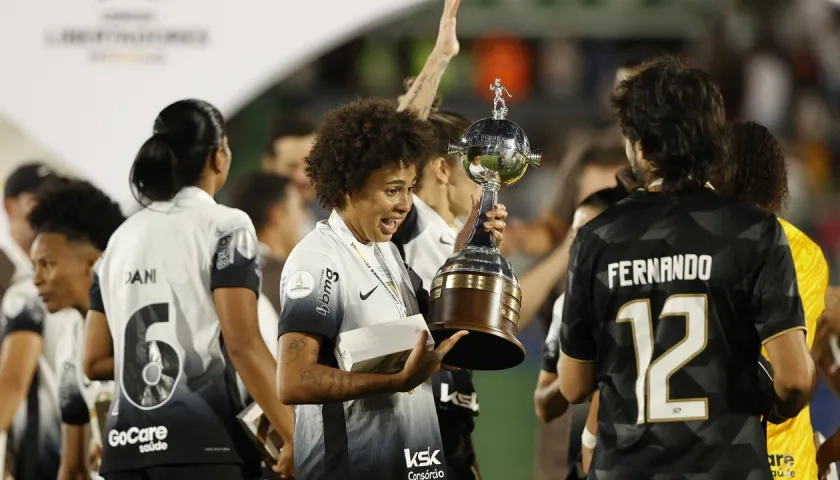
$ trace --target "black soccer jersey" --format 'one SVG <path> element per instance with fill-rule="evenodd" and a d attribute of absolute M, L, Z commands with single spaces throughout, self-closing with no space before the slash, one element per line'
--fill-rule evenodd
<path fill-rule="evenodd" d="M 792 258 L 785 234 L 775 216 L 720 195 L 708 188 L 676 196 L 639 190 L 580 229 L 572 250 L 560 339 L 562 354 L 579 361 L 596 363 L 597 384 L 601 394 L 598 442 L 589 479 L 771 479 L 759 413 L 757 359 L 762 343 L 788 330 L 804 328 L 805 324 Z"/>

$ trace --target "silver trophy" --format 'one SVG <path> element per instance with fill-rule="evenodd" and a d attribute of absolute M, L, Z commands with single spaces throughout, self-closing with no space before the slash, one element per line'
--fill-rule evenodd
<path fill-rule="evenodd" d="M 460 156 L 462 167 L 470 179 L 482 186 L 479 212 L 465 246 L 451 256 L 439 270 L 430 287 L 430 330 L 435 340 L 439 342 L 460 330 L 467 330 L 471 333 L 460 340 L 444 359 L 444 364 L 474 370 L 500 370 L 514 367 L 525 359 L 525 349 L 517 339 L 521 293 L 518 280 L 509 262 L 500 254 L 494 237 L 483 228 L 487 213 L 497 203 L 498 189 L 514 184 L 523 176 L 529 165 L 539 166 L 542 155 L 531 150 L 529 140 L 520 126 L 505 118 L 508 111 L 503 95 L 512 96 L 497 78 L 490 88 L 495 94 L 493 116 L 473 123 L 460 141 L 450 143 L 449 154 Z"/>

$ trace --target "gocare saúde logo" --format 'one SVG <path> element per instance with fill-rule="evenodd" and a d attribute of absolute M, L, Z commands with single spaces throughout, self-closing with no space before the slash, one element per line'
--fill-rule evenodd
<path fill-rule="evenodd" d="M 110 446 L 115 447 L 137 445 L 140 453 L 146 453 L 167 450 L 168 445 L 165 441 L 168 435 L 168 429 L 164 426 L 152 426 L 144 428 L 132 427 L 124 431 L 116 430 L 110 430 L 108 434 L 108 441 Z"/>

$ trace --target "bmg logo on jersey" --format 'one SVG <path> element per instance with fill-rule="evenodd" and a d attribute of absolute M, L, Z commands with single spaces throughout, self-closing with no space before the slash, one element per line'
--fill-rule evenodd
<path fill-rule="evenodd" d="M 108 434 L 108 441 L 111 447 L 115 447 L 133 445 L 139 444 L 139 453 L 146 453 L 160 451 L 164 451 L 168 449 L 168 444 L 164 441 L 168 435 L 168 429 L 164 426 L 153 426 L 144 428 L 132 427 L 125 431 L 111 430 Z"/>
<path fill-rule="evenodd" d="M 329 268 L 325 268 L 322 272 L 320 282 L 320 295 L 318 298 L 318 305 L 315 311 L 324 316 L 327 316 L 330 312 L 330 306 L 331 296 L 333 292 L 333 284 L 339 281 L 339 274 Z"/>
<path fill-rule="evenodd" d="M 442 464 L 438 457 L 441 453 L 440 449 L 432 451 L 430 447 L 423 451 L 412 452 L 407 447 L 404 451 L 406 464 L 406 468 L 410 469 L 407 478 L 409 480 L 422 480 L 441 479 L 445 478 L 445 473 L 443 469 L 439 468 Z M 413 471 L 413 469 L 425 468 L 427 470 L 421 471 Z"/>

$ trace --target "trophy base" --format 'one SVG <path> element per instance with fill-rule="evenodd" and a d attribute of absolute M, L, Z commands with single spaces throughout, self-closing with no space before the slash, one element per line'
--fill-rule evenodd
<path fill-rule="evenodd" d="M 517 339 L 520 301 L 521 295 L 515 279 L 478 272 L 446 272 L 434 277 L 430 294 L 429 329 L 435 341 L 440 342 L 460 330 L 470 331 L 469 335 L 462 337 L 442 361 L 447 365 L 473 370 L 502 370 L 518 366 L 525 358 L 525 349 Z"/>
<path fill-rule="evenodd" d="M 475 324 L 466 322 L 462 323 L 454 322 L 445 324 L 428 325 L 435 342 L 439 343 L 463 329 L 471 332 L 466 336 L 460 339 L 444 358 L 442 363 L 449 366 L 471 370 L 486 371 L 504 370 L 515 367 L 524 361 L 526 354 L 525 349 L 516 337 L 505 332 L 489 328 L 477 328 Z"/>

